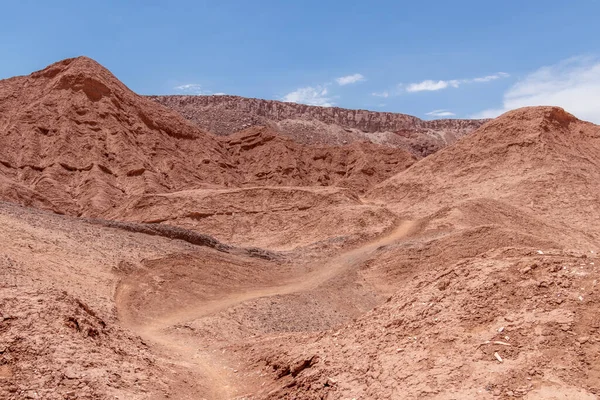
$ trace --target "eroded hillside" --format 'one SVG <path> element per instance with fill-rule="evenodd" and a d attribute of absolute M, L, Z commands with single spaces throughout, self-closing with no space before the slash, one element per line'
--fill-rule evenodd
<path fill-rule="evenodd" d="M 364 114 L 337 109 L 319 109 L 261 101 L 248 103 L 229 97 L 209 100 L 210 117 L 194 123 L 153 100 L 136 95 L 95 61 L 83 57 L 62 61 L 31 75 L 0 81 L 0 244 L 0 398 L 89 399 L 455 399 L 460 398 L 595 399 L 600 392 L 598 294 L 600 128 L 554 107 L 535 107 L 511 111 L 452 143 L 482 122 L 453 122 L 452 134 L 409 116 Z M 377 129 L 410 130 L 417 126 L 427 131 L 443 149 L 426 157 L 408 141 L 383 146 Z M 291 118 L 327 140 L 304 140 L 283 129 Z M 198 100 L 170 99 L 197 110 L 186 117 L 198 119 Z M 354 137 L 330 136 L 333 124 Z M 247 113 L 261 117 L 243 127 Z"/>

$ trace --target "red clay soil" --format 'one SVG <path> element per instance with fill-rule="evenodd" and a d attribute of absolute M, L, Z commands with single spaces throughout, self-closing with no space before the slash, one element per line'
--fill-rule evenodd
<path fill-rule="evenodd" d="M 135 95 L 91 59 L 79 58 L 60 62 L 32 75 L 0 81 L 0 141 L 6 150 L 0 158 L 0 244 L 0 398 L 5 399 L 414 399 L 513 398 L 536 399 L 595 399 L 600 393 L 599 259 L 600 243 L 600 128 L 551 106 L 510 111 L 448 147 L 419 161 L 404 151 L 358 142 L 344 147 L 299 144 L 267 127 L 255 127 L 221 138 L 205 132 L 151 100 Z"/>

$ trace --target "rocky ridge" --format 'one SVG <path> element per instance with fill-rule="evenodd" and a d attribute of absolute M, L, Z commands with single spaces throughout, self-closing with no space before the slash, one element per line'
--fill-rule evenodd
<path fill-rule="evenodd" d="M 225 95 L 201 96 L 173 95 L 148 97 L 178 112 L 201 128 L 219 135 L 227 135 L 252 126 L 266 125 L 300 143 L 340 145 L 363 140 L 403 148 L 418 156 L 426 156 L 452 143 L 481 126 L 486 120 L 445 119 L 426 121 L 406 114 L 360 110 L 352 110 L 335 107 L 322 107 L 276 101 Z"/>

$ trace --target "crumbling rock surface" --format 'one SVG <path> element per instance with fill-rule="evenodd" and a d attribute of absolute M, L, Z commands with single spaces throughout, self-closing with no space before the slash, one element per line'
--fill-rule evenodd
<path fill-rule="evenodd" d="M 148 96 L 152 99 L 180 113 L 201 128 L 224 136 L 254 126 L 269 126 L 279 133 L 289 137 L 300 143 L 338 145 L 360 141 L 368 141 L 402 148 L 420 157 L 428 155 L 450 144 L 481 126 L 486 120 L 472 120 L 446 119 L 427 121 L 406 114 L 343 109 L 336 107 L 322 107 L 276 101 L 224 95 L 202 96 L 170 95 L 172 96 Z"/>
<path fill-rule="evenodd" d="M 88 57 L 63 60 L 31 75 L 0 81 L 0 144 L 4 150 L 0 158 L 0 195 L 5 199 L 66 214 L 89 217 L 101 217 L 113 214 L 114 208 L 133 196 L 149 193 L 163 193 L 195 188 L 241 186 L 245 185 L 326 186 L 334 185 L 352 187 L 362 191 L 412 164 L 416 158 L 401 149 L 392 149 L 368 143 L 356 143 L 349 147 L 323 146 L 304 146 L 279 135 L 270 129 L 257 127 L 226 138 L 219 138 L 197 127 L 173 111 L 131 91 L 107 70 Z"/>

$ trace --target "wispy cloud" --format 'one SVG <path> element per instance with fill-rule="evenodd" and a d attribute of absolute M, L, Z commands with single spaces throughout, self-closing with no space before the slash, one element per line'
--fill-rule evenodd
<path fill-rule="evenodd" d="M 600 59 L 585 57 L 575 57 L 560 62 L 554 65 L 545 66 L 531 73 L 510 88 L 504 93 L 501 106 L 497 108 L 484 110 L 472 116 L 474 118 L 491 118 L 513 109 L 528 106 L 550 105 L 559 106 L 579 117 L 596 123 L 600 123 L 600 75 Z"/>
<path fill-rule="evenodd" d="M 310 86 L 298 89 L 285 95 L 282 99 L 285 102 L 289 102 L 326 107 L 330 107 L 334 105 L 332 98 L 328 95 L 329 93 L 327 87 L 323 86 L 316 86 L 314 87 Z"/>
<path fill-rule="evenodd" d="M 203 90 L 202 85 L 193 83 L 188 83 L 190 84 L 185 84 L 174 87 L 174 89 L 177 93 L 184 94 L 203 95 L 212 93 L 209 91 Z"/>
<path fill-rule="evenodd" d="M 383 91 L 381 92 L 375 92 L 371 93 L 371 95 L 377 97 L 388 98 L 390 95 L 391 94 L 387 91 Z"/>
<path fill-rule="evenodd" d="M 334 80 L 341 86 L 347 85 L 349 84 L 353 84 L 365 80 L 365 78 L 362 74 L 358 73 L 354 74 L 337 78 Z"/>
<path fill-rule="evenodd" d="M 499 79 L 509 77 L 510 75 L 506 73 L 502 72 L 499 72 L 499 73 L 482 77 L 474 78 L 470 80 L 467 80 L 466 83 L 483 83 L 488 82 Z"/>
<path fill-rule="evenodd" d="M 444 109 L 440 109 L 438 110 L 434 110 L 430 112 L 426 113 L 426 115 L 436 117 L 448 117 L 455 116 L 456 114 L 448 110 Z"/>
<path fill-rule="evenodd" d="M 299 88 L 283 96 L 281 100 L 285 102 L 291 102 L 324 107 L 330 107 L 335 105 L 332 99 L 339 98 L 339 96 L 332 96 L 329 90 L 334 84 L 334 80 L 339 86 L 344 86 L 366 80 L 366 79 L 361 73 L 355 73 L 355 74 L 339 77 L 327 82 L 323 84 L 308 86 Z"/>
<path fill-rule="evenodd" d="M 451 88 L 457 88 L 465 84 L 480 83 L 484 83 L 503 78 L 509 77 L 510 75 L 504 72 L 500 72 L 495 74 L 479 77 L 464 79 L 440 80 L 426 80 L 416 83 L 411 83 L 406 86 L 405 90 L 410 93 L 426 91 L 436 91 Z"/>
<path fill-rule="evenodd" d="M 426 80 L 418 83 L 412 83 L 407 85 L 406 90 L 408 92 L 434 91 L 445 89 L 450 87 L 458 88 L 461 82 L 457 80 L 447 80 L 449 81 L 441 80 L 436 81 L 430 80 Z"/>

